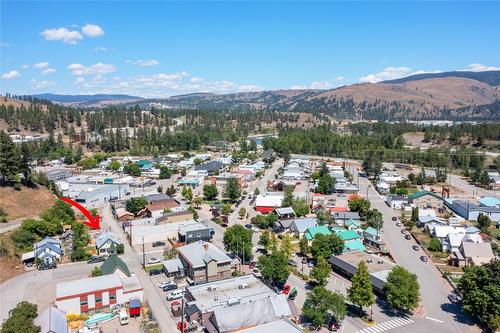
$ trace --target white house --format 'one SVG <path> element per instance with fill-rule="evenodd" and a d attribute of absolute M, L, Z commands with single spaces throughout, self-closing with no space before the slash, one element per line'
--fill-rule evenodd
<path fill-rule="evenodd" d="M 111 231 L 107 231 L 99 235 L 96 239 L 96 245 L 97 251 L 99 255 L 105 254 L 109 254 L 111 246 L 114 244 L 115 250 L 117 245 L 121 243 L 117 235 Z"/>
<path fill-rule="evenodd" d="M 34 244 L 34 255 L 35 259 L 40 259 L 44 263 L 48 264 L 55 263 L 60 260 L 63 253 L 61 246 L 61 241 L 47 236 L 42 240 Z"/>

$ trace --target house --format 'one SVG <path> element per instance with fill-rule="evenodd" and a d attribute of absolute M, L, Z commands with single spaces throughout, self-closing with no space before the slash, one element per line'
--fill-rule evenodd
<path fill-rule="evenodd" d="M 359 229 L 361 225 L 360 221 L 355 220 L 351 219 L 350 219 L 346 222 L 345 223 L 345 227 L 349 230 L 355 230 Z"/>
<path fill-rule="evenodd" d="M 171 277 L 177 278 L 185 276 L 184 275 L 184 266 L 182 262 L 179 258 L 173 258 L 175 259 L 166 260 L 162 262 L 162 263 L 166 276 L 170 278 Z"/>
<path fill-rule="evenodd" d="M 143 300 L 143 289 L 138 280 L 135 276 L 121 278 L 116 274 L 110 274 L 101 276 L 74 280 L 70 281 L 57 283 L 56 288 L 56 294 L 55 307 L 68 313 L 77 314 L 103 312 L 110 312 L 110 306 L 129 303 L 133 299 Z"/>
<path fill-rule="evenodd" d="M 280 219 L 275 222 L 273 226 L 273 231 L 276 233 L 284 232 L 289 230 L 291 225 L 294 221 L 293 217 L 292 219 Z"/>
<path fill-rule="evenodd" d="M 445 219 L 434 216 L 421 216 L 419 215 L 417 223 L 417 226 L 421 228 L 426 226 L 427 224 L 432 223 L 443 225 L 447 225 L 447 223 Z"/>
<path fill-rule="evenodd" d="M 344 244 L 343 253 L 347 252 L 356 251 L 366 251 L 366 247 L 364 246 L 363 241 L 359 239 L 357 239 L 353 240 L 344 242 Z"/>
<path fill-rule="evenodd" d="M 284 207 L 282 208 L 276 208 L 275 211 L 278 217 L 278 219 L 291 219 L 295 217 L 295 213 L 292 207 Z"/>
<path fill-rule="evenodd" d="M 398 209 L 403 210 L 404 206 L 408 204 L 408 200 L 406 197 L 399 195 L 394 194 L 390 194 L 386 196 L 386 201 L 387 205 L 393 209 Z"/>
<path fill-rule="evenodd" d="M 376 188 L 378 192 L 382 194 L 389 193 L 391 186 L 387 182 L 380 180 L 376 183 Z"/>
<path fill-rule="evenodd" d="M 383 173 L 379 175 L 379 179 L 384 182 L 392 185 L 403 180 L 403 178 L 399 175 L 396 173 L 383 172 Z"/>
<path fill-rule="evenodd" d="M 155 218 L 160 217 L 166 212 L 178 211 L 180 208 L 181 204 L 174 199 L 175 198 L 170 198 L 169 200 L 165 200 L 152 202 L 147 205 L 146 206 L 147 216 Z"/>
<path fill-rule="evenodd" d="M 184 177 L 179 181 L 179 185 L 185 186 L 189 186 L 194 188 L 198 186 L 203 183 L 203 177 Z"/>
<path fill-rule="evenodd" d="M 344 242 L 344 252 L 353 251 L 358 250 L 363 251 L 367 250 L 363 244 L 363 237 L 359 235 L 356 231 L 352 230 L 344 230 L 336 233 Z"/>
<path fill-rule="evenodd" d="M 333 212 L 333 214 L 332 215 L 337 225 L 344 226 L 347 221 L 351 220 L 359 222 L 360 221 L 360 217 L 358 212 Z"/>
<path fill-rule="evenodd" d="M 180 226 L 178 232 L 178 241 L 187 244 L 193 243 L 199 241 L 210 241 L 215 233 L 214 229 L 210 227 L 206 224 L 200 223 L 195 223 L 197 224 L 192 224 Z"/>
<path fill-rule="evenodd" d="M 458 251 L 456 251 L 452 254 L 451 259 L 452 263 L 456 266 L 473 265 L 481 265 L 489 262 L 495 258 L 490 243 L 485 243 L 463 242 Z"/>
<path fill-rule="evenodd" d="M 53 306 L 49 306 L 36 317 L 33 322 L 35 325 L 40 327 L 40 333 L 68 333 L 68 322 L 66 317 L 67 313 L 64 311 Z"/>
<path fill-rule="evenodd" d="M 431 207 L 435 208 L 443 206 L 443 198 L 437 194 L 427 191 L 420 191 L 409 195 L 408 198 L 408 203 L 420 208 L 424 208 Z"/>
<path fill-rule="evenodd" d="M 127 211 L 126 210 L 125 208 L 121 207 L 116 209 L 115 208 L 114 212 L 116 219 L 121 222 L 126 221 L 134 220 L 135 216 L 134 214 Z"/>
<path fill-rule="evenodd" d="M 445 199 L 445 205 L 458 215 L 469 221 L 473 220 L 477 221 L 479 214 L 487 215 L 492 221 L 496 222 L 500 222 L 500 208 L 493 206 L 492 207 L 486 206 L 480 206 L 473 203 L 469 203 L 468 201 L 449 199 Z"/>
<path fill-rule="evenodd" d="M 444 239 L 440 239 L 443 253 L 444 252 L 452 252 L 457 251 L 459 247 L 460 247 L 465 236 L 465 233 L 449 233 Z"/>
<path fill-rule="evenodd" d="M 434 225 L 432 231 L 431 229 L 431 234 L 435 237 L 436 237 L 440 239 L 444 239 L 451 233 L 461 234 L 465 234 L 465 228 L 461 227 L 456 227 L 445 225 Z"/>
<path fill-rule="evenodd" d="M 296 219 L 291 223 L 289 228 L 291 232 L 295 234 L 300 238 L 302 237 L 309 228 L 317 226 L 317 218 L 298 218 L 300 219 Z"/>
<path fill-rule="evenodd" d="M 283 319 L 278 320 L 267 323 L 258 325 L 250 328 L 245 329 L 238 331 L 241 333 L 268 333 L 277 332 L 296 333 L 300 333 L 304 332 L 297 326 L 289 320 Z"/>
<path fill-rule="evenodd" d="M 350 277 L 352 277 L 356 272 L 360 262 L 363 261 L 366 263 L 370 278 L 371 283 L 375 292 L 382 294 L 384 293 L 384 288 L 389 273 L 396 265 L 393 263 L 375 255 L 366 253 L 362 251 L 351 251 L 338 255 L 332 255 L 328 260 L 336 271 L 340 272 Z"/>
<path fill-rule="evenodd" d="M 261 195 L 257 195 L 255 203 L 255 210 L 262 213 L 269 213 L 282 206 L 283 196 L 282 194 L 277 194 L 268 193 Z"/>
<path fill-rule="evenodd" d="M 213 244 L 207 242 L 199 241 L 177 248 L 180 259 L 185 270 L 185 274 L 188 282 L 195 285 L 216 281 L 230 277 L 232 272 L 231 265 L 231 258 L 229 257 L 221 250 Z"/>
<path fill-rule="evenodd" d="M 47 179 L 50 181 L 55 181 L 53 182 L 64 180 L 65 180 L 73 175 L 68 171 L 70 170 L 64 169 L 57 169 L 55 170 L 51 170 L 46 172 Z"/>
<path fill-rule="evenodd" d="M 220 161 L 215 160 L 203 164 L 197 165 L 195 166 L 195 170 L 198 171 L 206 171 L 206 173 L 210 176 L 217 174 L 226 166 Z"/>
<path fill-rule="evenodd" d="M 130 271 L 129 271 L 128 267 L 123 260 L 122 260 L 115 254 L 113 254 L 109 256 L 108 257 L 104 263 L 100 266 L 101 274 L 102 275 L 116 274 L 121 278 L 130 277 L 131 275 Z"/>
<path fill-rule="evenodd" d="M 136 164 L 144 171 L 148 170 L 153 169 L 153 163 L 151 161 L 145 160 L 140 160 L 134 163 Z"/>
<path fill-rule="evenodd" d="M 370 238 L 375 239 L 380 237 L 380 234 L 378 230 L 370 226 L 363 230 L 363 237 L 366 238 Z"/>
<path fill-rule="evenodd" d="M 98 255 L 106 254 L 115 253 L 117 245 L 121 244 L 118 235 L 113 232 L 109 231 L 102 233 L 96 238 L 96 247 Z"/>
<path fill-rule="evenodd" d="M 319 226 L 309 227 L 306 231 L 304 235 L 308 241 L 312 241 L 316 235 L 320 234 L 324 235 L 328 235 L 332 234 L 332 231 L 327 227 L 329 226 L 321 225 L 323 226 Z"/>
<path fill-rule="evenodd" d="M 61 259 L 63 252 L 61 245 L 61 241 L 47 236 L 44 239 L 34 244 L 34 249 L 33 253 L 35 260 L 37 259 L 44 263 L 49 264 L 55 263 Z"/>

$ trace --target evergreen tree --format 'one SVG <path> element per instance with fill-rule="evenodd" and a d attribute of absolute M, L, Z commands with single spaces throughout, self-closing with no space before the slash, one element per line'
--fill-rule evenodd
<path fill-rule="evenodd" d="M 7 133 L 0 131 L 0 175 L 2 178 L 3 182 L 10 180 L 18 173 L 19 169 L 19 157 L 18 152 L 14 143 Z"/>
<path fill-rule="evenodd" d="M 317 261 L 310 273 L 310 277 L 314 279 L 318 284 L 322 286 L 326 285 L 328 277 L 330 276 L 331 268 L 330 264 L 328 263 L 326 259 L 321 256 L 317 258 Z"/>

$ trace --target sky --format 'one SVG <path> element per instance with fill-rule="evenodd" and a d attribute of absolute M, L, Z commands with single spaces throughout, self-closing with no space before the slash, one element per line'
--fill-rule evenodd
<path fill-rule="evenodd" d="M 0 93 L 23 94 L 51 93 L 74 94 L 120 93 L 146 97 L 162 97 L 197 92 L 224 93 L 276 89 L 329 89 L 348 84 L 386 80 L 418 73 L 457 70 L 500 70 L 500 2 L 412 2 L 408 1 L 370 2 L 251 2 L 243 1 L 227 2 L 91 1 L 1 1 L 0 5 Z"/>

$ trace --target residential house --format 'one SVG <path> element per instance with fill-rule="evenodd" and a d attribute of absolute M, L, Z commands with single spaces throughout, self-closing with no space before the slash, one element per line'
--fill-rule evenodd
<path fill-rule="evenodd" d="M 275 210 L 276 215 L 277 214 L 278 219 L 291 219 L 295 217 L 295 213 L 292 207 L 284 207 L 280 208 L 276 208 Z"/>
<path fill-rule="evenodd" d="M 329 226 L 321 225 L 323 226 L 318 226 L 310 227 L 306 230 L 305 235 L 305 236 L 308 241 L 312 241 L 316 235 L 320 234 L 324 235 L 328 235 L 332 234 L 332 231 L 327 227 Z"/>
<path fill-rule="evenodd" d="M 447 223 L 445 219 L 439 217 L 433 216 L 421 216 L 419 215 L 417 223 L 417 226 L 421 228 L 426 226 L 427 224 L 431 223 L 443 225 L 447 225 Z"/>
<path fill-rule="evenodd" d="M 361 226 L 361 222 L 356 220 L 350 219 L 346 222 L 345 223 L 345 227 L 349 230 L 358 230 Z"/>
<path fill-rule="evenodd" d="M 300 219 L 296 219 L 291 223 L 289 228 L 291 233 L 293 233 L 300 238 L 302 237 L 309 228 L 314 227 L 318 225 L 317 220 L 317 218 L 298 218 Z"/>
<path fill-rule="evenodd" d="M 374 228 L 372 227 L 367 227 L 363 232 L 363 244 L 367 246 L 370 250 L 370 252 L 375 252 L 385 254 L 389 252 L 389 250 L 386 243 L 383 239 L 381 233 Z"/>
<path fill-rule="evenodd" d="M 55 262 L 60 261 L 63 254 L 63 251 L 61 245 L 61 241 L 47 236 L 44 239 L 34 244 L 34 251 L 33 253 L 35 260 L 38 259 L 42 262 L 48 264 L 57 263 Z"/>
<path fill-rule="evenodd" d="M 457 251 L 459 247 L 460 247 L 465 236 L 465 233 L 456 233 L 452 232 L 447 235 L 444 239 L 440 239 L 443 253 L 444 252 L 451 252 Z"/>
<path fill-rule="evenodd" d="M 98 255 L 116 253 L 116 246 L 120 244 L 121 244 L 118 235 L 113 232 L 109 231 L 102 233 L 96 238 L 96 247 Z"/>
<path fill-rule="evenodd" d="M 229 278 L 232 272 L 231 265 L 231 258 L 229 257 L 221 250 L 213 244 L 207 242 L 199 241 L 177 248 L 178 254 L 184 268 L 187 279 L 190 284 L 202 284 Z"/>
<path fill-rule="evenodd" d="M 392 194 L 388 194 L 386 197 L 386 201 L 387 205 L 393 209 L 398 209 L 403 210 L 404 206 L 408 204 L 408 198 L 400 195 Z"/>
<path fill-rule="evenodd" d="M 165 275 L 169 278 L 173 277 L 174 278 L 179 278 L 184 276 L 184 266 L 182 262 L 179 258 L 174 258 L 172 259 L 163 261 L 162 263 Z"/>
<path fill-rule="evenodd" d="M 452 253 L 451 260 L 454 266 L 482 265 L 491 261 L 495 256 L 492 250 L 490 243 L 462 242 L 459 250 Z"/>
<path fill-rule="evenodd" d="M 195 166 L 195 170 L 198 171 L 206 171 L 209 176 L 211 176 L 217 174 L 221 171 L 222 171 L 225 166 L 221 161 L 214 160 L 206 163 Z"/>
<path fill-rule="evenodd" d="M 376 188 L 379 193 L 384 194 L 389 193 L 391 185 L 386 182 L 381 180 L 378 180 L 376 184 Z"/>
<path fill-rule="evenodd" d="M 294 221 L 295 219 L 291 218 L 293 219 L 280 219 L 275 222 L 273 226 L 273 231 L 276 233 L 284 232 L 289 230 L 291 225 Z"/>
<path fill-rule="evenodd" d="M 167 200 L 154 202 L 147 205 L 146 206 L 147 216 L 150 217 L 157 218 L 163 216 L 164 213 L 172 212 L 176 212 L 180 210 L 181 206 L 179 202 L 178 202 L 173 198 L 170 199 L 172 200 Z"/>
<path fill-rule="evenodd" d="M 344 242 L 344 252 L 354 251 L 358 250 L 363 251 L 367 250 L 366 249 L 363 243 L 363 237 L 359 235 L 356 231 L 352 230 L 345 230 L 336 233 Z"/>
<path fill-rule="evenodd" d="M 199 241 L 210 241 L 215 233 L 214 229 L 203 223 L 198 223 L 194 224 L 191 224 L 179 227 L 178 234 L 178 241 L 187 244 L 193 243 Z"/>
<path fill-rule="evenodd" d="M 344 226 L 347 221 L 351 220 L 355 221 L 360 222 L 360 217 L 358 212 L 333 212 L 332 216 L 334 217 L 335 223 L 341 226 Z"/>
<path fill-rule="evenodd" d="M 36 326 L 40 327 L 39 333 L 68 333 L 68 321 L 66 315 L 68 314 L 63 310 L 59 309 L 53 306 L 49 306 L 36 317 L 33 322 Z"/>
<path fill-rule="evenodd" d="M 379 175 L 379 179 L 384 182 L 389 184 L 392 185 L 396 184 L 398 182 L 402 181 L 403 179 L 399 174 L 395 173 L 383 172 L 383 173 Z"/>

